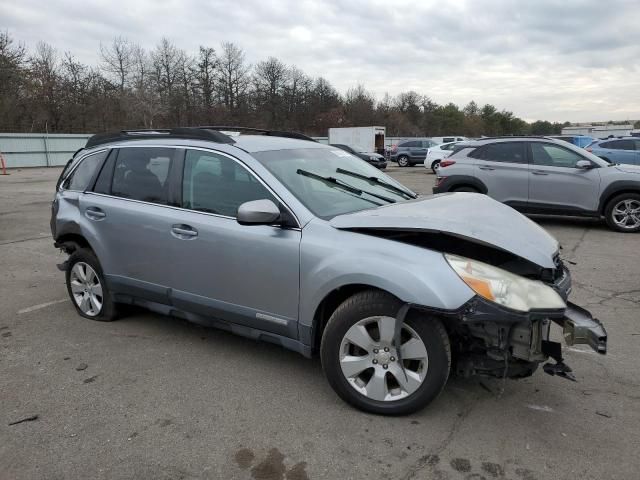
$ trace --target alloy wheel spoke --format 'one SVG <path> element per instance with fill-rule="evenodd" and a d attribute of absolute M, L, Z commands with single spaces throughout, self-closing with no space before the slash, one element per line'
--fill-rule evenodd
<path fill-rule="evenodd" d="M 368 356 L 352 356 L 348 355 L 350 356 L 346 356 L 340 360 L 341 366 L 343 373 L 346 377 L 355 377 L 361 373 L 365 370 L 372 367 L 371 361 Z"/>
<path fill-rule="evenodd" d="M 86 276 L 84 268 L 84 265 L 80 263 L 77 263 L 73 268 L 72 270 L 75 274 L 78 279 L 82 282 L 86 282 Z"/>
<path fill-rule="evenodd" d="M 406 360 L 413 359 L 422 359 L 427 357 L 427 352 L 424 343 L 416 338 L 412 338 L 401 345 L 402 358 Z"/>
<path fill-rule="evenodd" d="M 388 389 L 386 381 L 386 372 L 380 369 L 376 369 L 374 375 L 370 379 L 365 388 L 367 397 L 380 401 L 386 400 L 385 399 L 388 394 Z"/>
<path fill-rule="evenodd" d="M 390 369 L 390 372 L 394 377 L 400 386 L 402 390 L 409 394 L 413 393 L 419 388 L 422 383 L 422 380 L 417 372 L 411 371 L 413 370 L 404 369 L 404 373 L 398 364 L 394 364 Z"/>
<path fill-rule="evenodd" d="M 356 324 L 351 327 L 347 332 L 344 338 L 351 343 L 369 352 L 372 348 L 374 341 L 366 329 L 363 325 Z"/>
<path fill-rule="evenodd" d="M 380 335 L 380 343 L 392 344 L 395 328 L 395 319 L 391 317 L 380 317 L 377 322 L 378 326 Z"/>
<path fill-rule="evenodd" d="M 82 298 L 80 304 L 80 308 L 84 313 L 88 313 L 90 309 L 90 297 L 89 295 L 85 293 Z"/>
<path fill-rule="evenodd" d="M 100 311 L 101 305 L 101 304 L 93 294 L 89 294 L 90 303 L 91 307 L 91 313 L 96 314 Z"/>
<path fill-rule="evenodd" d="M 93 269 L 89 267 L 86 267 L 86 281 L 88 285 L 93 285 L 97 279 L 95 273 Z"/>
<path fill-rule="evenodd" d="M 73 294 L 80 294 L 84 292 L 84 287 L 80 282 L 76 280 L 77 281 L 71 281 L 70 283 L 70 287 Z"/>
<path fill-rule="evenodd" d="M 102 288 L 99 282 L 91 287 L 91 292 L 96 296 L 102 298 L 103 294 L 102 293 Z"/>

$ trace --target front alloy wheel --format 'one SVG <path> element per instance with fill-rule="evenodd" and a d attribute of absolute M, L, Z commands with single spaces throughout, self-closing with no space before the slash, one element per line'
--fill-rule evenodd
<path fill-rule="evenodd" d="M 394 342 L 396 316 L 403 303 L 395 297 L 380 290 L 366 290 L 355 294 L 343 302 L 332 314 L 323 333 L 320 351 L 323 369 L 331 386 L 342 399 L 362 410 L 378 414 L 397 415 L 412 413 L 422 408 L 436 398 L 443 388 L 449 375 L 451 355 L 448 335 L 439 319 L 410 311 L 402 325 L 398 343 Z"/>
<path fill-rule="evenodd" d="M 605 210 L 605 217 L 607 222 L 610 227 L 621 232 L 631 233 L 640 231 L 640 194 L 626 193 L 618 196 L 610 201 Z"/>
<path fill-rule="evenodd" d="M 392 401 L 407 397 L 415 392 L 424 381 L 428 367 L 428 357 L 425 345 L 415 331 L 405 323 L 402 328 L 400 352 L 392 345 L 396 318 L 388 317 L 368 317 L 353 325 L 344 336 L 340 348 L 340 364 L 343 374 L 353 389 L 371 399 L 379 401 Z"/>

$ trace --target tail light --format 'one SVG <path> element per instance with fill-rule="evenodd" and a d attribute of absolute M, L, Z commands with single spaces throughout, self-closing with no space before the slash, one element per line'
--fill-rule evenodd
<path fill-rule="evenodd" d="M 442 160 L 440 163 L 439 168 L 442 168 L 450 166 L 456 163 L 456 161 L 454 160 Z"/>

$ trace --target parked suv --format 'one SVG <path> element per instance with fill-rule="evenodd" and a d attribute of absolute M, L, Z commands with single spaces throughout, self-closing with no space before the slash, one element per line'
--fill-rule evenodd
<path fill-rule="evenodd" d="M 572 280 L 560 257 L 558 241 L 526 217 L 486 196 L 455 194 L 417 199 L 413 192 L 357 157 L 336 155 L 334 149 L 297 134 L 241 129 L 252 134 L 231 137 L 219 132 L 230 127 L 205 127 L 93 136 L 63 171 L 53 200 L 51 226 L 55 244 L 70 256 L 60 267 L 65 273 L 68 292 L 79 316 L 108 322 L 117 318 L 123 304 L 134 304 L 164 314 L 222 328 L 250 338 L 276 343 L 310 357 L 319 352 L 326 378 L 340 397 L 363 410 L 385 414 L 405 414 L 425 406 L 439 394 L 451 373 L 515 378 L 531 375 L 542 361 L 554 359 L 543 367 L 547 373 L 571 378 L 571 370 L 562 360 L 560 344 L 549 340 L 551 322 L 561 325 L 568 343 L 587 343 L 600 354 L 607 350 L 605 328 L 587 312 L 567 301 Z"/>
<path fill-rule="evenodd" d="M 450 157 L 441 161 L 434 193 L 457 191 L 484 193 L 523 212 L 544 214 L 604 217 L 611 228 L 623 232 L 640 232 L 640 167 L 629 165 L 617 165 L 607 162 L 587 151 L 566 142 L 542 137 L 506 137 L 459 143 Z"/>
<path fill-rule="evenodd" d="M 598 140 L 590 144 L 587 148 L 588 151 L 610 163 L 640 165 L 640 138 L 634 137 L 624 137 L 615 139 Z"/>
<path fill-rule="evenodd" d="M 393 147 L 390 156 L 390 160 L 395 161 L 402 167 L 412 166 L 416 164 L 423 164 L 428 152 L 429 148 L 438 144 L 431 140 L 413 140 L 403 142 Z"/>

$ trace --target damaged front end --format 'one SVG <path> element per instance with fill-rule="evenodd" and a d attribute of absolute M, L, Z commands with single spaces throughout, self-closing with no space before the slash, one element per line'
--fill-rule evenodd
<path fill-rule="evenodd" d="M 477 295 L 455 312 L 428 312 L 449 318 L 446 323 L 452 343 L 453 371 L 460 376 L 485 375 L 502 378 L 522 378 L 532 375 L 540 364 L 550 359 L 554 360 L 544 365 L 543 370 L 548 374 L 574 380 L 572 370 L 563 360 L 561 343 L 550 340 L 551 324 L 555 323 L 561 327 L 567 345 L 588 344 L 596 353 L 605 354 L 607 349 L 607 335 L 603 325 L 586 310 L 567 301 L 571 288 L 571 276 L 560 260 L 556 259 L 556 269 L 540 269 L 533 279 L 541 281 L 554 290 L 563 301 L 562 308 L 532 308 L 528 311 L 516 311 Z M 521 273 L 529 268 L 521 262 L 513 261 L 506 266 Z M 426 307 L 413 306 L 416 308 L 429 311 Z"/>

